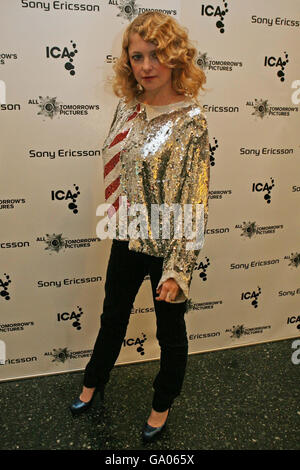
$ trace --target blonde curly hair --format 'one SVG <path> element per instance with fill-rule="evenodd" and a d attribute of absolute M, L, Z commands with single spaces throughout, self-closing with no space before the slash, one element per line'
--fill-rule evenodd
<path fill-rule="evenodd" d="M 144 89 L 135 79 L 129 60 L 128 49 L 131 34 L 138 33 L 143 40 L 151 42 L 157 46 L 155 51 L 160 63 L 172 69 L 172 87 L 177 93 L 192 97 L 196 99 L 200 89 L 205 90 L 203 86 L 206 82 L 206 77 L 203 71 L 195 62 L 196 49 L 190 43 L 186 29 L 179 25 L 175 19 L 165 14 L 158 12 L 147 12 L 140 15 L 133 20 L 126 29 L 123 35 L 121 55 L 113 67 L 115 75 L 112 85 L 114 93 L 119 97 L 125 97 L 126 102 L 130 101 L 135 97 L 143 93 Z"/>

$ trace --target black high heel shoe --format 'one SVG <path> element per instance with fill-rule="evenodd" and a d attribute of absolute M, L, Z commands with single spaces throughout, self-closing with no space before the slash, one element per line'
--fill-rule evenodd
<path fill-rule="evenodd" d="M 88 402 L 84 402 L 78 398 L 70 405 L 70 409 L 73 415 L 78 415 L 82 413 L 87 411 L 91 407 L 94 400 L 97 394 L 98 394 L 99 392 L 102 403 L 104 400 L 104 388 L 102 387 L 96 387 L 92 397 L 90 401 Z"/>
<path fill-rule="evenodd" d="M 163 425 L 159 427 L 153 427 L 151 426 L 146 422 L 143 429 L 142 434 L 142 438 L 144 442 L 151 442 L 158 438 L 165 429 L 167 424 L 167 421 L 169 417 L 171 408 L 169 408 L 169 411 L 166 419 Z"/>

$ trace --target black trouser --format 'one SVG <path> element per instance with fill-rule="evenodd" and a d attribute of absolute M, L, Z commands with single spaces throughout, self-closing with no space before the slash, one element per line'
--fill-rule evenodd
<path fill-rule="evenodd" d="M 175 397 L 179 395 L 181 390 L 186 367 L 188 351 L 188 345 L 184 315 L 186 311 L 187 302 L 174 304 L 164 301 L 156 301 L 156 289 L 162 273 L 163 258 L 148 255 L 128 249 L 128 241 L 113 240 L 110 257 L 107 269 L 105 288 L 105 296 L 101 318 L 101 326 L 91 358 L 85 369 L 84 380 L 84 385 L 90 388 L 98 386 L 103 386 L 108 382 L 110 373 L 119 355 L 122 344 L 125 337 L 133 303 L 145 276 L 150 274 L 157 324 L 157 337 L 161 350 L 160 370 L 153 383 L 154 393 L 152 405 L 156 411 L 164 411 L 170 407 Z"/>

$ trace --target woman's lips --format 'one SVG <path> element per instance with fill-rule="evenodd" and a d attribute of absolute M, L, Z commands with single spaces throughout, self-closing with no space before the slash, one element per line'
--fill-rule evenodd
<path fill-rule="evenodd" d="M 156 77 L 154 76 L 150 76 L 148 77 L 143 77 L 144 80 L 150 80 Z"/>

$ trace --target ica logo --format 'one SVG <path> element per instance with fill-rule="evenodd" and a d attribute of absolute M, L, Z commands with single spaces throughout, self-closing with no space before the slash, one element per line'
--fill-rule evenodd
<path fill-rule="evenodd" d="M 268 57 L 269 56 L 265 56 L 264 62 L 264 66 L 267 67 L 280 67 L 280 70 L 278 70 L 277 75 L 282 83 L 285 79 L 285 67 L 288 62 L 289 62 L 288 58 L 288 54 L 284 51 L 285 56 L 283 60 L 281 57 L 277 58 L 272 56 Z"/>
<path fill-rule="evenodd" d="M 74 215 L 78 213 L 78 207 L 76 203 L 77 202 L 77 198 L 80 193 L 79 190 L 79 186 L 75 185 L 74 183 L 75 193 L 70 190 L 66 191 L 66 192 L 62 190 L 52 190 L 51 193 L 51 198 L 53 201 L 57 200 L 61 201 L 62 200 L 66 200 L 66 201 L 70 200 L 73 202 L 69 202 L 68 207 L 69 209 L 73 211 Z"/>
<path fill-rule="evenodd" d="M 2 280 L 0 277 L 0 297 L 4 298 L 6 300 L 10 300 L 10 296 L 8 291 L 8 287 L 11 282 L 10 276 L 4 272 L 5 280 Z"/>
<path fill-rule="evenodd" d="M 255 308 L 259 307 L 258 306 L 258 298 L 261 293 L 261 289 L 258 285 L 258 291 L 252 291 L 242 292 L 241 299 L 242 300 L 251 300 L 251 305 Z"/>
<path fill-rule="evenodd" d="M 70 75 L 74 76 L 75 74 L 75 68 L 73 64 L 73 61 L 75 56 L 78 52 L 76 45 L 72 40 L 71 42 L 73 49 L 74 50 L 68 51 L 70 50 L 66 47 L 62 48 L 55 46 L 51 47 L 47 46 L 46 49 L 46 57 L 49 58 L 59 59 L 63 59 L 67 58 L 68 59 L 65 63 L 64 66 L 67 71 L 69 71 Z"/>
<path fill-rule="evenodd" d="M 216 150 L 218 147 L 218 139 L 217 141 L 214 137 L 214 143 L 213 145 L 209 144 L 210 154 L 210 165 L 213 166 L 215 165 L 215 154 Z"/>
<path fill-rule="evenodd" d="M 220 33 L 224 33 L 225 29 L 224 22 L 223 23 L 226 13 L 227 15 L 228 9 L 228 4 L 229 3 L 224 0 L 222 0 L 222 6 L 220 6 L 214 7 L 216 6 L 202 4 L 201 9 L 201 15 L 204 16 L 215 17 L 219 17 L 219 18 L 216 23 L 216 27 L 219 29 Z"/>
<path fill-rule="evenodd" d="M 271 190 L 273 189 L 274 185 L 274 180 L 271 176 L 270 181 L 271 179 L 271 184 L 258 182 L 259 183 L 253 183 L 252 186 L 252 192 L 266 192 L 266 194 L 264 196 L 265 201 L 269 204 L 270 204 L 271 200 Z"/>
<path fill-rule="evenodd" d="M 82 308 L 79 306 L 77 306 L 79 313 L 77 313 L 74 311 L 73 311 L 70 313 L 66 312 L 60 313 L 57 314 L 57 320 L 60 321 L 68 321 L 68 320 L 72 321 L 72 326 L 78 330 L 81 330 L 80 318 L 83 313 Z"/>
<path fill-rule="evenodd" d="M 210 264 L 210 262 L 209 258 L 205 257 L 205 262 L 201 261 L 195 268 L 195 270 L 199 270 L 199 277 L 204 281 L 208 280 L 207 279 L 207 269 Z"/>
<path fill-rule="evenodd" d="M 123 341 L 123 345 L 124 347 L 129 346 L 137 346 L 137 352 L 138 352 L 142 355 L 146 354 L 145 353 L 144 348 L 144 343 L 147 339 L 145 334 L 143 332 L 142 334 L 142 338 L 132 338 L 126 339 L 126 337 Z"/>

